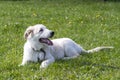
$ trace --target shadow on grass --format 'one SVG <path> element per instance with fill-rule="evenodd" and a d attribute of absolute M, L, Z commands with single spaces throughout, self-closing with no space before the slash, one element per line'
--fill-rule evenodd
<path fill-rule="evenodd" d="M 101 62 L 101 64 L 97 63 L 93 63 L 89 61 L 85 61 L 74 59 L 70 59 L 72 60 L 57 60 L 56 63 L 60 66 L 66 64 L 68 64 L 67 67 L 73 67 L 74 65 L 74 68 L 77 67 L 75 68 L 85 66 L 90 66 L 99 67 L 105 69 L 115 69 L 120 70 L 120 67 L 113 65 L 102 64 Z"/>

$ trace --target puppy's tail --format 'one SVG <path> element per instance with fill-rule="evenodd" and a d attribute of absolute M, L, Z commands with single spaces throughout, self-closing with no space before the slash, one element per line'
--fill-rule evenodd
<path fill-rule="evenodd" d="M 92 53 L 96 52 L 107 49 L 113 49 L 115 47 L 109 46 L 100 46 L 102 47 L 97 47 L 90 50 L 83 50 L 83 53 Z"/>

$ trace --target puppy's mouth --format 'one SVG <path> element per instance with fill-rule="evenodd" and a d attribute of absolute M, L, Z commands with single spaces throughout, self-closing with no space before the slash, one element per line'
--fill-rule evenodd
<path fill-rule="evenodd" d="M 39 39 L 40 43 L 44 43 L 48 45 L 53 45 L 53 43 L 50 39 L 46 38 L 41 38 Z"/>

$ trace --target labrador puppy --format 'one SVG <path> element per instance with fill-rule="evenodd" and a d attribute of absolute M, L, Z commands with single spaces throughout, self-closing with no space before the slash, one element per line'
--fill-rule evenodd
<path fill-rule="evenodd" d="M 46 68 L 49 64 L 53 63 L 56 59 L 70 59 L 78 57 L 81 53 L 90 53 L 97 52 L 103 49 L 110 48 L 114 48 L 112 47 L 98 47 L 90 50 L 86 50 L 82 48 L 79 44 L 76 43 L 72 40 L 68 38 L 61 38 L 52 40 L 48 39 L 54 36 L 54 32 L 51 30 L 47 29 L 44 25 L 40 24 L 36 24 L 38 25 L 31 26 L 27 28 L 24 34 L 25 39 L 27 40 L 24 46 L 24 50 L 22 63 L 21 66 L 22 66 L 28 63 L 29 62 L 37 62 L 42 61 L 41 66 L 40 64 L 40 68 Z"/>

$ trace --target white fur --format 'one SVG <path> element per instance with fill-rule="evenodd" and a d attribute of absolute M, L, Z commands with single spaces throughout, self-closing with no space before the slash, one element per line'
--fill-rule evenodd
<path fill-rule="evenodd" d="M 112 47 L 98 47 L 91 50 L 85 51 L 87 50 L 85 50 L 79 45 L 72 40 L 68 38 L 64 38 L 56 39 L 52 40 L 53 44 L 54 45 L 48 45 L 44 43 L 40 43 L 39 40 L 41 38 L 48 38 L 52 35 L 50 34 L 52 31 L 47 29 L 44 25 L 40 24 L 36 24 L 38 25 L 31 26 L 26 29 L 28 30 L 26 30 L 24 35 L 27 40 L 27 41 L 24 46 L 24 51 L 22 64 L 20 65 L 25 65 L 27 63 L 31 61 L 34 62 L 38 62 L 38 57 L 42 62 L 40 68 L 46 68 L 49 64 L 53 63 L 56 59 L 70 59 L 78 57 L 81 53 L 89 53 L 98 52 L 100 50 L 108 48 L 114 48 Z M 35 51 L 35 50 L 39 50 L 42 49 L 44 50 L 46 54 L 45 54 L 41 51 Z M 42 27 L 43 31 L 41 33 L 40 30 Z M 34 48 L 34 51 L 33 49 Z"/>

